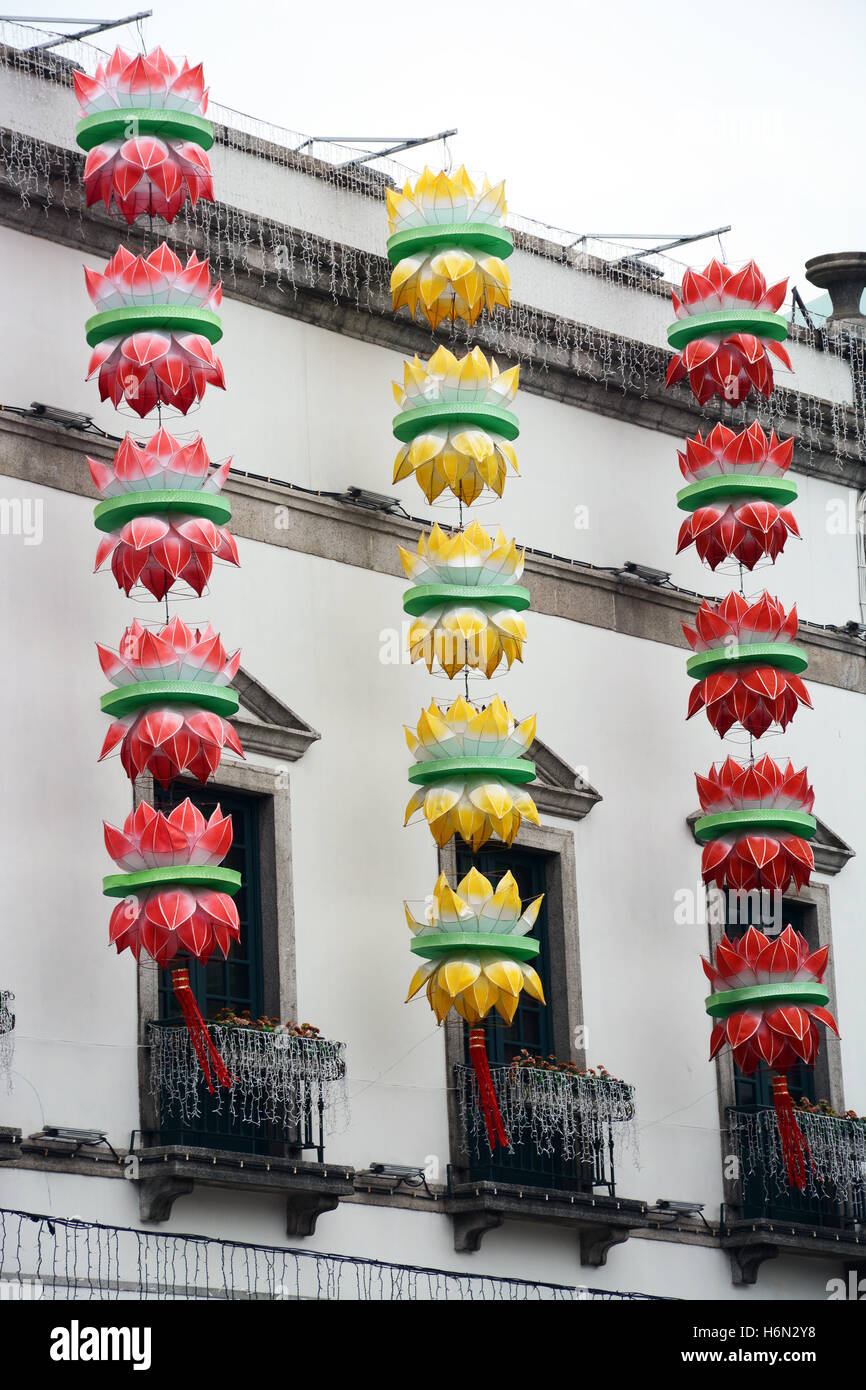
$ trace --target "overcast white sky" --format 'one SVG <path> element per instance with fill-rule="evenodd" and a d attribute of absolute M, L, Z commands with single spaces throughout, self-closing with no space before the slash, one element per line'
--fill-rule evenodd
<path fill-rule="evenodd" d="M 291 5 L 273 0 L 152 0 L 155 15 L 144 27 L 147 42 L 204 62 L 213 100 L 291 129 L 315 134 L 403 136 L 459 128 L 451 147 L 457 161 L 506 181 L 511 210 L 580 232 L 686 232 L 733 224 L 724 246 L 732 263 L 753 256 L 772 280 L 788 274 L 809 300 L 819 293 L 804 282 L 803 261 L 820 252 L 866 248 L 863 94 L 866 71 L 866 2 L 862 0 L 671 0 L 592 2 L 585 0 L 374 0 Z M 10 13 L 59 16 L 119 15 L 147 7 L 147 0 L 108 5 L 102 0 L 11 0 Z M 138 46 L 134 29 L 97 38 L 102 47 Z M 675 257 L 701 263 L 717 244 L 674 252 Z M 403 157 L 416 165 L 423 151 Z"/>

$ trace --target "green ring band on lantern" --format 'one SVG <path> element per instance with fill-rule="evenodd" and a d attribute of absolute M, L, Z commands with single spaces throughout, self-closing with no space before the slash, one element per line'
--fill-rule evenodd
<path fill-rule="evenodd" d="M 706 1012 L 712 1017 L 725 1018 L 736 1012 L 753 1010 L 756 1005 L 762 1006 L 791 1004 L 812 1007 L 826 1006 L 829 1001 L 829 992 L 826 986 L 816 982 L 797 982 L 755 985 L 732 990 L 715 992 L 705 999 Z"/>
<path fill-rule="evenodd" d="M 386 242 L 388 259 L 395 266 L 403 259 L 419 251 L 434 250 L 450 245 L 487 252 L 503 260 L 512 254 L 514 247 L 512 235 L 508 228 L 475 222 L 437 224 L 405 229 L 390 236 Z"/>
<path fill-rule="evenodd" d="M 76 143 L 87 152 L 107 139 L 128 139 L 147 134 L 173 139 L 187 140 L 208 151 L 214 143 L 213 123 L 193 113 L 155 108 L 137 108 L 131 107 L 93 113 L 80 121 L 76 128 Z M 129 133 L 129 126 L 135 126 L 134 133 Z"/>
<path fill-rule="evenodd" d="M 777 830 L 791 833 L 803 838 L 810 839 L 816 834 L 817 826 L 816 818 L 810 814 L 782 808 L 758 809 L 723 812 L 704 816 L 695 821 L 694 835 L 702 844 L 729 834 L 739 834 L 751 831 Z"/>
<path fill-rule="evenodd" d="M 153 681 L 126 685 L 106 693 L 99 699 L 102 712 L 115 716 L 121 716 L 136 709 L 153 704 L 188 704 L 228 717 L 237 713 L 239 702 L 238 692 L 230 687 L 195 681 Z"/>
<path fill-rule="evenodd" d="M 145 492 L 127 493 L 101 501 L 94 509 L 94 524 L 100 531 L 111 532 L 138 516 L 168 513 L 184 513 L 191 516 L 204 517 L 219 526 L 231 520 L 231 505 L 228 499 L 218 494 L 202 492 L 198 490 L 152 490 Z"/>
<path fill-rule="evenodd" d="M 803 648 L 789 643 L 753 643 L 749 644 L 732 644 L 728 647 L 711 649 L 694 655 L 687 660 L 686 667 L 688 675 L 698 681 L 710 674 L 734 666 L 749 664 L 765 665 L 795 673 L 803 671 L 808 665 L 808 656 Z"/>
<path fill-rule="evenodd" d="M 199 886 L 225 892 L 233 896 L 242 887 L 242 877 L 239 872 L 220 866 L 168 865 L 136 872 L 108 875 L 103 878 L 103 894 L 110 897 L 123 898 L 151 888 L 178 886 Z"/>
<path fill-rule="evenodd" d="M 771 312 L 751 309 L 728 309 L 693 315 L 678 321 L 667 328 L 667 336 L 670 346 L 680 350 L 693 340 L 709 336 L 726 336 L 742 332 L 760 338 L 767 338 L 780 342 L 786 339 L 788 331 L 787 321 L 781 316 Z"/>
<path fill-rule="evenodd" d="M 744 500 L 763 499 L 781 506 L 796 500 L 798 494 L 796 482 L 787 478 L 762 477 L 755 475 L 716 475 L 694 482 L 677 492 L 677 506 L 681 509 L 690 512 L 710 503 L 742 495 Z"/>
<path fill-rule="evenodd" d="M 498 758 L 491 756 L 462 756 L 451 758 L 444 758 L 415 763 L 409 768 L 408 779 L 412 782 L 418 784 L 447 780 L 455 776 L 488 774 L 504 781 L 521 784 L 533 781 L 537 775 L 534 762 L 520 758 Z"/>
<path fill-rule="evenodd" d="M 213 345 L 221 339 L 223 332 L 220 317 L 211 310 L 189 306 L 152 304 L 148 305 L 127 306 L 93 315 L 85 322 L 86 340 L 89 346 L 94 347 L 108 338 L 130 335 L 146 329 L 199 333 Z"/>
<path fill-rule="evenodd" d="M 394 417 L 392 424 L 394 436 L 403 443 L 410 442 L 428 429 L 451 425 L 466 427 L 474 426 L 488 430 L 512 442 L 519 435 L 518 417 L 505 408 L 478 403 L 458 402 L 435 403 L 406 410 Z"/>
<path fill-rule="evenodd" d="M 413 587 L 405 592 L 403 600 L 404 611 L 413 616 L 417 616 L 444 603 L 467 601 L 475 605 L 493 603 L 500 608 L 507 608 L 520 612 L 530 607 L 530 593 L 524 586 L 503 584 L 480 586 L 433 584 Z"/>
<path fill-rule="evenodd" d="M 536 939 L 508 934 L 491 934 L 457 931 L 445 933 L 425 933 L 415 937 L 409 946 L 412 953 L 430 959 L 457 949 L 468 948 L 474 951 L 497 951 L 519 960 L 528 960 L 538 956 L 541 944 Z"/>

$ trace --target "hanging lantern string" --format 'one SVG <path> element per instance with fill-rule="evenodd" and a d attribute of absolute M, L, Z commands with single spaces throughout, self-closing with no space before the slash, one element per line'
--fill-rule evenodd
<path fill-rule="evenodd" d="M 497 1142 L 504 1148 L 510 1147 L 510 1141 L 505 1129 L 495 1093 L 486 1051 L 485 1034 L 483 1027 L 472 1027 L 469 1031 L 469 1053 L 478 1086 L 480 1105 L 484 1119 L 490 1150 L 494 1148 Z"/>
<path fill-rule="evenodd" d="M 789 1184 L 804 1193 L 807 1183 L 807 1164 L 812 1173 L 817 1175 L 814 1161 L 806 1141 L 798 1124 L 784 1073 L 772 1077 L 774 1107 L 782 1145 L 782 1152 Z"/>
<path fill-rule="evenodd" d="M 209 1034 L 191 988 L 187 969 L 180 968 L 172 971 L 172 986 L 209 1091 L 213 1096 L 215 1089 L 214 1083 L 229 1090 L 235 1079 L 226 1067 Z"/>

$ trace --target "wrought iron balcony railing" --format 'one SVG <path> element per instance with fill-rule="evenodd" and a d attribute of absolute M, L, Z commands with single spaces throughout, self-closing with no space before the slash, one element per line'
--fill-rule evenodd
<path fill-rule="evenodd" d="M 234 1079 L 231 1089 L 210 1096 L 185 1027 L 176 1020 L 160 1020 L 149 1023 L 151 1089 L 157 1114 L 157 1128 L 142 1132 L 145 1144 L 176 1145 L 276 1156 L 291 1156 L 314 1150 L 318 1162 L 323 1163 L 325 1130 L 344 1126 L 347 1119 L 344 1043 L 247 1028 L 208 1023 L 208 1031 Z"/>
<path fill-rule="evenodd" d="M 613 1198 L 616 1193 L 615 1158 L 625 1145 L 636 1145 L 634 1093 L 632 1086 L 618 1080 L 529 1068 L 491 1067 L 492 1080 L 511 1145 L 510 1150 L 490 1150 L 478 1100 L 473 1068 L 457 1064 L 455 1074 L 469 1180 L 587 1193 L 603 1188 Z"/>
<path fill-rule="evenodd" d="M 808 1172 L 806 1188 L 802 1194 L 788 1185 L 777 1122 L 771 1108 L 732 1107 L 726 1112 L 732 1153 L 737 1157 L 739 1167 L 741 1216 L 746 1219 L 762 1219 L 843 1231 L 866 1225 L 866 1122 L 798 1111 L 798 1122 L 812 1155 L 812 1165 Z"/>

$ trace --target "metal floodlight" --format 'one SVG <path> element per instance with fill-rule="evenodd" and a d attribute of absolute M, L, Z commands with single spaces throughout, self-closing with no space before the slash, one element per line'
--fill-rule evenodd
<path fill-rule="evenodd" d="M 653 279 L 664 279 L 665 271 L 639 258 L 644 255 L 654 254 L 652 250 L 644 252 L 639 252 L 633 255 L 624 256 L 611 263 L 612 268 L 619 270 L 626 274 L 634 274 Z"/>
<path fill-rule="evenodd" d="M 93 423 L 92 417 L 86 414 L 67 410 L 38 402 L 32 402 L 30 409 L 33 415 L 59 424 L 67 428 L 87 429 L 92 427 Z"/>
<path fill-rule="evenodd" d="M 646 582 L 660 586 L 670 582 L 670 573 L 662 570 L 627 560 L 623 567 L 624 571 Z"/>
<path fill-rule="evenodd" d="M 854 620 L 850 620 L 845 623 L 845 631 L 853 636 L 860 637 L 866 637 L 866 624 Z"/>
<path fill-rule="evenodd" d="M 402 1180 L 414 1179 L 420 1182 L 424 1177 L 424 1169 L 419 1167 L 394 1164 L 372 1163 L 369 1166 L 369 1171 L 380 1176 L 398 1178 Z"/>
<path fill-rule="evenodd" d="M 655 1209 L 681 1215 L 700 1215 L 704 1208 L 704 1202 L 693 1202 L 664 1199 L 656 1199 Z"/>
<path fill-rule="evenodd" d="M 339 499 L 354 505 L 377 511 L 390 513 L 401 509 L 401 505 L 397 499 L 392 496 L 380 494 L 367 489 L 354 486 L 349 486 L 343 497 Z"/>
<path fill-rule="evenodd" d="M 106 1142 L 107 1136 L 106 1132 L 93 1129 L 82 1129 L 60 1126 L 45 1126 L 41 1132 L 41 1137 L 53 1138 L 81 1144 L 98 1144 Z"/>
<path fill-rule="evenodd" d="M 428 1186 L 425 1171 L 423 1167 L 375 1162 L 370 1164 L 367 1173 L 371 1176 L 392 1181 L 391 1192 L 396 1192 L 402 1185 L 412 1190 L 423 1188 L 429 1197 L 433 1196 Z"/>

